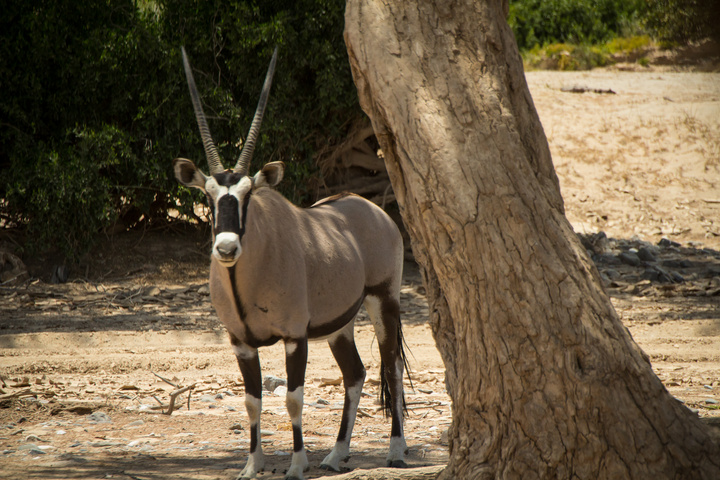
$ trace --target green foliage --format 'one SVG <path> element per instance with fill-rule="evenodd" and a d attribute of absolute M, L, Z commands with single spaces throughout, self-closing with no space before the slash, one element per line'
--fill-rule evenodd
<path fill-rule="evenodd" d="M 635 24 L 640 0 L 511 0 L 508 21 L 515 34 L 516 39 L 521 50 L 551 43 L 597 43 L 604 42 L 617 35 L 629 34 Z"/>
<path fill-rule="evenodd" d="M 659 40 L 666 43 L 686 43 L 690 41 L 695 41 L 710 37 L 720 41 L 720 2 L 716 0 L 645 0 L 644 11 L 645 27 Z"/>
<path fill-rule="evenodd" d="M 193 203 L 203 196 L 178 186 L 171 172 L 171 159 L 181 155 L 203 165 L 205 160 L 181 64 L 179 46 L 186 45 L 213 135 L 226 166 L 233 166 L 239 153 L 238 146 L 250 124 L 273 47 L 279 46 L 278 68 L 251 170 L 273 159 L 288 162 L 285 190 L 295 202 L 310 201 L 305 184 L 317 174 L 312 155 L 322 146 L 338 142 L 352 121 L 361 115 L 342 38 L 344 4 L 327 0 L 276 1 L 190 0 L 86 0 L 32 0 L 10 3 L 0 10 L 0 133 L 0 224 L 22 226 L 27 232 L 29 251 L 58 245 L 69 258 L 76 258 L 90 246 L 98 233 L 119 223 L 129 228 L 165 221 L 169 205 L 191 215 Z"/>

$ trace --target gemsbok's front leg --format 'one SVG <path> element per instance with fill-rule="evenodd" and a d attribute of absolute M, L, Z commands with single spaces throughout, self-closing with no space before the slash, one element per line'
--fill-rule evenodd
<path fill-rule="evenodd" d="M 329 340 L 329 346 L 342 372 L 345 391 L 342 419 L 337 439 L 334 448 L 321 463 L 320 468 L 340 472 L 340 461 L 347 461 L 349 457 L 349 447 L 365 377 L 365 369 L 356 347 L 353 334 L 354 321 L 347 326 L 337 336 Z"/>
<path fill-rule="evenodd" d="M 304 446 L 302 430 L 302 418 L 305 374 L 308 354 L 308 341 L 306 338 L 285 341 L 287 388 L 286 406 L 292 423 L 294 449 L 290 468 L 285 476 L 286 480 L 300 480 L 304 478 L 303 472 L 309 468 L 309 464 Z"/>
<path fill-rule="evenodd" d="M 261 441 L 260 416 L 262 407 L 262 379 L 259 358 L 257 349 L 241 343 L 231 336 L 231 341 L 245 384 L 245 405 L 250 424 L 250 452 L 245 466 L 237 479 L 247 479 L 254 478 L 264 469 L 264 459 Z"/>

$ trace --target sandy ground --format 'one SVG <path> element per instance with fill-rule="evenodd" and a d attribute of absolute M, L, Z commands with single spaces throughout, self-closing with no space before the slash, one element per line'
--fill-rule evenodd
<path fill-rule="evenodd" d="M 180 233 L 122 235 L 108 241 L 82 279 L 59 285 L 48 285 L 49 265 L 33 266 L 44 281 L 0 291 L 0 478 L 231 479 L 239 473 L 250 445 L 243 403 L 243 383 L 222 328 L 210 306 L 207 288 L 207 239 Z M 705 418 L 720 415 L 720 227 L 717 214 L 720 207 L 720 74 L 600 70 L 580 73 L 530 72 L 528 81 L 552 150 L 569 218 L 598 265 L 620 316 L 649 357 L 669 391 Z M 442 464 L 447 456 L 446 430 L 451 420 L 449 400 L 444 391 L 443 366 L 428 327 L 424 292 L 417 270 L 408 264 L 402 296 L 404 325 L 415 389 L 407 394 L 409 413 L 406 428 L 411 466 Z M 332 447 L 339 424 L 343 395 L 339 372 L 325 343 L 313 343 L 310 350 L 304 412 L 305 438 L 312 466 L 307 478 L 325 475 L 317 466 Z M 371 326 L 363 313 L 357 321 L 357 340 L 369 377 L 361 403 L 348 469 L 384 466 L 390 426 L 377 406 L 379 357 Z M 267 468 L 260 478 L 280 479 L 290 462 L 292 439 L 282 391 L 265 392 L 262 421 Z M 264 374 L 284 378 L 283 349 L 279 345 L 260 351 Z M 158 375 L 178 386 L 195 385 L 189 404 L 187 395 L 178 396 L 177 409 L 170 417 L 157 410 L 175 388 Z M 571 93 L 562 90 L 573 85 L 616 93 Z"/>

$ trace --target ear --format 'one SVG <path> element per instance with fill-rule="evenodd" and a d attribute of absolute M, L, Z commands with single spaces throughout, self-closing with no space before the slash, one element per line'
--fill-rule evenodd
<path fill-rule="evenodd" d="M 176 178 L 180 183 L 188 187 L 194 187 L 205 191 L 205 185 L 207 178 L 195 165 L 192 161 L 182 158 L 175 158 L 173 161 L 173 166 Z"/>
<path fill-rule="evenodd" d="M 256 187 L 273 187 L 280 183 L 283 177 L 284 171 L 284 163 L 280 161 L 272 162 L 267 164 L 258 172 L 254 175 L 254 183 Z"/>

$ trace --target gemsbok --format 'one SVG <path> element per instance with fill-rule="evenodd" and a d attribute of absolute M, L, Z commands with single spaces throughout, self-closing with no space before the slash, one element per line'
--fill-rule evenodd
<path fill-rule="evenodd" d="M 245 404 L 250 424 L 250 452 L 239 478 L 254 478 L 264 467 L 260 424 L 262 385 L 258 348 L 284 341 L 287 381 L 286 406 L 292 423 L 294 451 L 285 479 L 301 479 L 309 466 L 302 436 L 303 395 L 309 339 L 326 339 L 342 373 L 345 392 L 342 420 L 334 449 L 322 460 L 321 468 L 340 471 L 340 462 L 349 459 L 349 446 L 365 376 L 365 370 L 354 341 L 354 322 L 361 305 L 365 305 L 375 330 L 381 355 L 381 402 L 392 420 L 387 466 L 404 467 L 406 450 L 403 428 L 404 401 L 403 374 L 405 367 L 399 301 L 403 263 L 403 243 L 398 227 L 382 209 L 362 197 L 350 194 L 337 195 L 319 201 L 307 209 L 298 208 L 273 189 L 283 178 L 284 164 L 277 161 L 268 163 L 252 177 L 247 173 L 267 100 L 277 59 L 277 48 L 273 54 L 255 115 L 237 163 L 232 170 L 224 168 L 210 134 L 184 47 L 182 51 L 185 72 L 210 171 L 207 177 L 191 160 L 176 158 L 173 162 L 175 176 L 182 185 L 200 189 L 206 194 L 212 215 L 213 235 L 209 283 L 212 305 L 226 328 L 245 383 Z"/>

